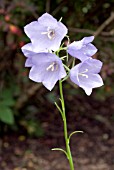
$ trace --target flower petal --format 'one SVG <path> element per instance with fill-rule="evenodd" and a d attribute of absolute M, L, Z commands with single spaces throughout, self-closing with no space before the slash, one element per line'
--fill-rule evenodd
<path fill-rule="evenodd" d="M 24 27 L 24 30 L 26 34 L 31 40 L 35 38 L 37 39 L 38 35 L 39 37 L 39 32 L 41 35 L 41 31 L 44 31 L 46 29 L 36 21 L 34 21 L 28 24 Z"/>
<path fill-rule="evenodd" d="M 82 63 L 78 64 L 71 69 L 70 72 L 70 77 L 71 81 L 79 86 L 79 78 L 78 77 L 79 69 L 81 65 L 81 64 Z"/>
<path fill-rule="evenodd" d="M 66 76 L 67 75 L 62 63 L 59 65 L 60 69 L 58 76 L 59 81 L 60 80 Z M 61 62 L 62 62 L 62 61 L 61 60 Z"/>
<path fill-rule="evenodd" d="M 53 40 L 53 44 L 51 48 L 53 51 L 57 51 L 60 46 L 61 42 L 61 41 L 65 36 L 67 34 L 68 30 L 65 25 L 60 22 L 58 22 L 56 27 L 55 30 L 55 38 L 50 42 L 49 40 L 49 42 L 51 45 Z"/>
<path fill-rule="evenodd" d="M 38 53 L 36 53 L 33 57 L 32 55 L 32 60 L 33 64 L 38 66 L 39 65 L 44 65 L 46 63 L 54 62 L 55 61 L 60 62 L 61 60 L 60 61 L 59 57 L 52 53 L 42 52 Z"/>
<path fill-rule="evenodd" d="M 71 50 L 80 50 L 82 48 L 83 44 L 84 43 L 80 40 L 81 41 L 76 41 L 72 42 L 69 46 L 68 44 L 68 51 Z"/>
<path fill-rule="evenodd" d="M 101 87 L 103 84 L 103 82 L 101 76 L 97 74 L 88 74 L 88 79 L 84 77 L 80 77 L 80 87 L 84 89 L 87 95 L 90 95 L 92 91 L 93 88 Z"/>
<path fill-rule="evenodd" d="M 54 17 L 47 13 L 45 13 L 40 17 L 38 19 L 39 24 L 40 24 L 45 27 L 53 27 L 54 26 L 55 27 L 57 23 L 57 21 Z"/>
<path fill-rule="evenodd" d="M 81 76 L 79 77 L 80 87 L 84 87 L 82 88 L 86 87 L 91 88 L 95 88 L 99 87 L 103 85 L 103 82 L 101 76 L 97 74 L 87 74 L 88 76 L 88 78 L 87 78 L 83 76 Z"/>
<path fill-rule="evenodd" d="M 66 76 L 66 72 L 62 64 L 62 62 L 60 62 L 58 67 L 60 68 L 58 70 L 53 72 L 54 71 L 49 72 L 51 71 L 47 72 L 45 72 L 45 75 L 43 79 L 43 82 L 42 82 L 45 87 L 49 90 L 51 91 L 55 85 L 58 80 L 60 80 Z"/>
<path fill-rule="evenodd" d="M 83 43 L 83 44 L 87 44 L 93 41 L 94 40 L 94 36 L 88 36 L 90 37 L 85 37 L 82 39 Z"/>
<path fill-rule="evenodd" d="M 88 70 L 88 72 L 93 73 L 99 73 L 101 69 L 102 65 L 102 62 L 101 61 L 96 59 L 88 58 L 88 59 L 81 63 L 80 68 L 80 72 L 84 72 L 87 68 Z"/>
<path fill-rule="evenodd" d="M 74 57 L 79 59 L 79 60 L 83 61 L 89 58 L 88 57 L 88 56 L 83 53 L 86 53 L 81 50 L 77 50 L 73 48 L 69 48 L 67 51 L 70 55 Z"/>
<path fill-rule="evenodd" d="M 59 71 L 54 72 L 56 73 L 52 72 L 49 72 L 45 73 L 44 79 L 42 83 L 43 83 L 43 84 L 47 89 L 51 91 L 55 85 L 58 80 L 58 77 Z"/>
<path fill-rule="evenodd" d="M 50 41 L 47 36 L 47 35 L 41 33 L 46 32 L 47 32 L 47 28 L 42 26 L 43 25 L 40 25 L 37 21 L 33 21 L 35 22 L 32 22 L 24 27 L 24 30 L 28 37 L 31 39 L 33 47 L 32 45 L 32 47 L 34 52 L 39 52 L 44 50 L 44 51 L 48 49 L 50 46 Z"/>
<path fill-rule="evenodd" d="M 31 58 L 27 58 L 25 62 L 25 67 L 32 67 L 33 65 Z"/>
<path fill-rule="evenodd" d="M 34 81 L 37 82 L 42 82 L 43 76 L 44 78 L 45 71 L 45 67 L 41 65 L 36 66 L 35 64 L 31 69 L 29 74 L 29 78 Z"/>
<path fill-rule="evenodd" d="M 33 48 L 32 43 L 27 43 L 29 44 L 24 45 L 21 49 L 24 54 L 26 57 L 30 57 L 36 53 L 33 52 Z"/>
<path fill-rule="evenodd" d="M 84 87 L 83 89 L 88 96 L 91 95 L 92 91 L 92 88 Z"/>
<path fill-rule="evenodd" d="M 86 55 L 87 57 L 88 58 L 94 55 L 97 51 L 97 49 L 93 44 L 89 43 L 89 44 L 83 47 L 82 47 L 81 51 L 85 57 Z M 83 60 L 81 59 L 81 61 L 85 61 Z"/>

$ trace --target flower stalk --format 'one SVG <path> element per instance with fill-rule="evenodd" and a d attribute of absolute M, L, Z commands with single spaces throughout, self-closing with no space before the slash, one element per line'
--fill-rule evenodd
<path fill-rule="evenodd" d="M 72 156 L 70 147 L 69 143 L 69 139 L 68 135 L 67 126 L 66 116 L 65 109 L 65 104 L 64 100 L 63 93 L 62 81 L 60 79 L 59 84 L 60 96 L 62 111 L 62 115 L 64 126 L 64 134 L 66 146 L 66 150 L 67 156 L 69 162 L 70 168 L 70 170 L 74 170 L 74 166 Z"/>

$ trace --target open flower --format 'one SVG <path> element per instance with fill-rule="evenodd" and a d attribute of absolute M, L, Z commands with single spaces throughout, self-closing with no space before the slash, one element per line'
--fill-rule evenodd
<path fill-rule="evenodd" d="M 102 66 L 102 62 L 98 60 L 90 58 L 86 60 L 85 61 L 80 63 L 74 67 L 70 70 L 70 77 L 71 81 L 78 85 L 80 87 L 84 89 L 86 94 L 89 95 L 92 93 L 92 89 L 98 87 L 102 86 L 103 84 L 102 78 L 101 77 L 98 73 L 100 72 Z"/>
<path fill-rule="evenodd" d="M 33 45 L 33 48 L 34 52 L 38 52 L 47 49 L 45 50 L 50 50 L 57 51 L 60 45 L 62 40 L 67 33 L 67 29 L 65 25 L 58 21 L 53 17 L 50 14 L 46 13 L 45 13 L 37 20 L 39 21 L 34 21 L 24 27 L 24 30 L 28 37 L 30 38 Z"/>
<path fill-rule="evenodd" d="M 41 53 L 37 53 L 33 55 L 33 52 L 31 56 L 31 59 L 32 67 L 29 74 L 29 78 L 34 81 L 37 82 L 42 82 L 45 87 L 49 90 L 53 90 L 52 89 L 58 80 L 59 80 L 65 77 L 66 76 L 66 72 L 63 66 L 61 59 L 54 54 L 50 53 L 43 52 Z"/>
<path fill-rule="evenodd" d="M 92 40 L 93 42 L 94 36 L 89 36 L 91 37 L 85 37 L 81 40 L 79 41 L 75 41 L 68 46 L 67 51 L 70 55 L 81 60 L 82 61 L 83 61 L 94 55 L 97 51 L 97 49 L 92 43 L 91 45 Z"/>

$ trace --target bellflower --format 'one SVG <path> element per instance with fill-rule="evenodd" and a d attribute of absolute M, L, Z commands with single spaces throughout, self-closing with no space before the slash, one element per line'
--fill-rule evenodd
<path fill-rule="evenodd" d="M 41 53 L 37 53 L 35 54 L 31 53 L 31 61 L 32 67 L 29 74 L 29 78 L 32 80 L 36 82 L 42 82 L 45 87 L 49 90 L 53 90 L 52 89 L 58 80 L 59 80 L 65 77 L 66 76 L 66 72 L 63 66 L 62 62 L 60 58 L 54 54 L 50 53 L 42 52 Z"/>
<path fill-rule="evenodd" d="M 24 30 L 26 34 L 30 39 L 33 45 L 33 50 L 34 52 L 38 52 L 44 50 L 51 50 L 55 51 L 58 50 L 62 40 L 67 33 L 67 29 L 65 25 L 58 21 L 57 23 L 57 21 L 54 17 L 47 13 L 44 13 L 40 18 L 39 16 L 38 21 L 34 21 L 24 27 Z"/>
<path fill-rule="evenodd" d="M 92 89 L 98 87 L 102 86 L 103 84 L 102 78 L 101 77 L 98 73 L 100 72 L 102 66 L 102 62 L 98 60 L 90 58 L 86 60 L 85 61 L 80 63 L 74 67 L 70 70 L 70 77 L 71 81 L 78 85 L 80 87 L 84 89 L 86 94 L 89 95 L 92 93 Z"/>
<path fill-rule="evenodd" d="M 89 36 L 91 37 L 85 37 L 81 40 L 79 41 L 75 41 L 69 45 L 68 44 L 67 52 L 72 56 L 81 60 L 82 61 L 83 61 L 94 55 L 97 51 L 97 49 L 92 43 L 91 45 L 92 40 L 93 42 L 94 36 Z"/>

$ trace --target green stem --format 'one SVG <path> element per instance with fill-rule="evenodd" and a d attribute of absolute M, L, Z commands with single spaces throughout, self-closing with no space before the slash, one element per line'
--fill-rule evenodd
<path fill-rule="evenodd" d="M 63 116 L 61 117 L 63 117 L 64 129 L 64 134 L 66 146 L 66 150 L 68 157 L 70 168 L 70 170 L 74 170 L 74 166 L 72 157 L 70 148 L 69 143 L 69 139 L 67 129 L 66 115 L 65 112 L 65 106 L 63 94 L 62 82 L 60 79 L 59 84 L 60 95 L 61 99 L 62 111 Z"/>

